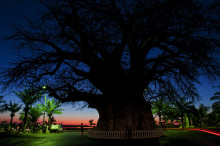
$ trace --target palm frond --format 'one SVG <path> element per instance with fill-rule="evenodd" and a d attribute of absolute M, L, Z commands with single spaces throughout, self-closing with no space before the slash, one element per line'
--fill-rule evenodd
<path fill-rule="evenodd" d="M 220 101 L 216 101 L 218 102 L 214 102 L 212 105 L 212 109 L 214 110 L 216 110 L 220 109 Z"/>
<path fill-rule="evenodd" d="M 211 100 L 220 100 L 220 95 L 216 95 L 216 93 L 214 96 L 209 99 Z"/>

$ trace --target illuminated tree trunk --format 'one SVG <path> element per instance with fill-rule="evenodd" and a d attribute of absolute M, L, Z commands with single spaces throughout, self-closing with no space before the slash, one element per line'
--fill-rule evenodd
<path fill-rule="evenodd" d="M 129 101 L 123 101 L 123 103 L 114 101 L 112 102 L 108 102 L 101 107 L 98 108 L 99 115 L 99 119 L 97 125 L 97 130 L 106 131 L 118 131 L 139 130 L 154 130 L 155 128 L 155 123 L 152 115 L 151 108 L 150 104 L 145 101 L 143 102 L 132 101 L 128 102 Z"/>

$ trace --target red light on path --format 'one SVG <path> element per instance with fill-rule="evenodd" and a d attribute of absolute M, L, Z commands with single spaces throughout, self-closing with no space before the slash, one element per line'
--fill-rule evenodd
<path fill-rule="evenodd" d="M 204 129 L 188 129 L 191 130 L 200 131 L 212 134 L 218 136 L 220 136 L 220 132 L 210 130 Z"/>

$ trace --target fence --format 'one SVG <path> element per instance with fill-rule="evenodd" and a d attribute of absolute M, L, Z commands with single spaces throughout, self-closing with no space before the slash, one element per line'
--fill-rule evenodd
<path fill-rule="evenodd" d="M 103 131 L 89 130 L 88 132 L 88 136 L 92 138 L 96 138 L 111 139 L 138 139 L 153 138 L 165 136 L 163 134 L 163 130 L 144 130 L 128 131 Z"/>

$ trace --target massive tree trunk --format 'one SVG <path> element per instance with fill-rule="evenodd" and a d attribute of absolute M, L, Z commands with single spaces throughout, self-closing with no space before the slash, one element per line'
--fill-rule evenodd
<path fill-rule="evenodd" d="M 113 131 L 113 130 L 117 131 L 138 130 L 151 130 L 155 129 L 155 124 L 151 110 L 151 104 L 146 101 L 143 96 L 144 87 L 146 87 L 148 81 L 143 82 L 143 74 L 138 74 L 136 70 L 143 70 L 143 68 L 139 69 L 135 69 L 127 74 L 124 73 L 120 64 L 111 61 L 105 64 L 100 64 L 101 67 L 97 68 L 91 68 L 90 74 L 94 76 L 90 80 L 94 85 L 100 89 L 103 94 L 103 98 L 95 102 L 95 107 L 99 113 L 99 119 L 97 125 L 97 130 L 108 131 Z M 97 63 L 95 67 L 98 67 Z M 139 65 L 141 66 L 141 62 Z M 99 69 L 102 68 L 102 70 Z"/>
<path fill-rule="evenodd" d="M 98 107 L 99 117 L 99 119 L 97 125 L 97 130 L 106 131 L 119 131 L 138 130 L 151 130 L 155 129 L 155 124 L 151 110 L 151 105 L 145 101 L 140 101 L 134 100 L 132 101 L 126 100 L 122 101 L 109 101 L 111 102 L 106 101 L 103 105 Z"/>

